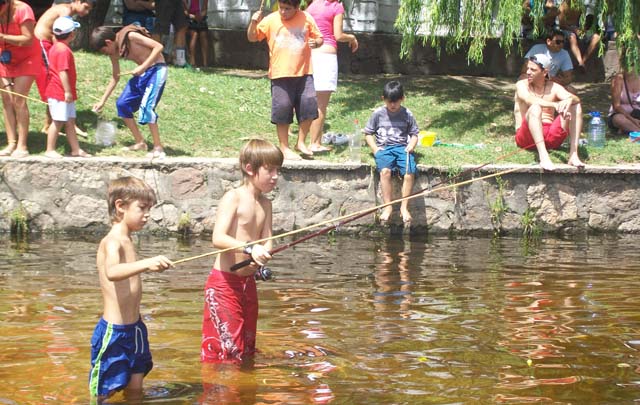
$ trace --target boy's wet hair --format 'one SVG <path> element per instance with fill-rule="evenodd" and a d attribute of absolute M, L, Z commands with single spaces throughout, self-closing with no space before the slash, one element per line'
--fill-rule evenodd
<path fill-rule="evenodd" d="M 250 139 L 243 147 L 240 152 L 239 161 L 244 178 L 248 178 L 249 174 L 245 171 L 245 167 L 248 163 L 254 172 L 259 168 L 263 166 L 280 167 L 282 166 L 284 158 L 283 154 L 279 148 L 267 141 L 260 139 Z"/>
<path fill-rule="evenodd" d="M 404 91 L 403 87 L 401 83 L 397 81 L 391 81 L 386 83 L 383 89 L 383 99 L 393 102 L 400 100 L 404 97 Z"/>
<path fill-rule="evenodd" d="M 107 195 L 109 216 L 113 222 L 120 220 L 115 204 L 116 200 L 121 200 L 127 205 L 135 201 L 139 201 L 152 206 L 156 204 L 157 201 L 155 191 L 143 181 L 134 177 L 121 177 L 110 182 Z"/>
<path fill-rule="evenodd" d="M 101 26 L 94 29 L 91 34 L 90 40 L 90 44 L 91 48 L 97 51 L 103 48 L 106 44 L 106 40 L 115 41 L 116 34 L 111 27 Z"/>
<path fill-rule="evenodd" d="M 295 8 L 298 8 L 300 5 L 301 1 L 299 0 L 278 0 L 279 3 L 281 3 L 289 5 Z"/>

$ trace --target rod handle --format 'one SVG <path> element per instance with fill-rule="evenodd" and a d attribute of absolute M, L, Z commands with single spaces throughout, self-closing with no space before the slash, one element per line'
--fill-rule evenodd
<path fill-rule="evenodd" d="M 230 271 L 236 271 L 252 263 L 254 259 L 250 258 L 248 259 L 247 259 L 238 263 L 237 263 L 230 267 Z"/>

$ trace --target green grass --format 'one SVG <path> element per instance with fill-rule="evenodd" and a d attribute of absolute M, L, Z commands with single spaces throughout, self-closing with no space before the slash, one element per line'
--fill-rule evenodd
<path fill-rule="evenodd" d="M 484 143 L 483 149 L 468 149 L 442 146 L 418 149 L 419 163 L 455 168 L 462 165 L 495 162 L 497 158 L 518 150 L 513 140 L 513 79 L 442 76 L 393 76 L 387 75 L 365 76 L 341 75 L 338 91 L 332 96 L 325 130 L 351 134 L 355 118 L 364 126 L 372 110 L 381 103 L 380 94 L 385 81 L 398 78 L 404 85 L 406 94 L 405 105 L 413 111 L 421 128 L 435 131 L 440 142 L 470 145 Z M 236 157 L 241 145 L 250 137 L 260 137 L 276 142 L 275 127 L 270 122 L 270 84 L 265 71 L 244 71 L 224 69 L 208 69 L 201 72 L 171 67 L 164 95 L 157 109 L 162 140 L 169 156 L 222 157 Z M 83 52 L 76 52 L 79 99 L 77 105 L 79 125 L 89 132 L 88 140 L 80 138 L 83 149 L 99 156 L 144 156 L 143 152 L 121 152 L 121 146 L 133 144 L 133 138 L 116 114 L 115 101 L 128 78 L 123 77 L 102 114 L 102 119 L 115 121 L 119 127 L 116 146 L 105 148 L 93 143 L 98 117 L 90 109 L 102 93 L 109 79 L 111 66 L 106 56 Z M 580 147 L 580 156 L 586 163 L 608 165 L 637 162 L 640 158 L 640 144 L 630 144 L 625 137 L 608 135 L 607 147 L 600 149 Z M 609 84 L 577 84 L 584 111 L 597 110 L 607 113 L 609 100 Z M 31 112 L 31 130 L 29 136 L 29 149 L 32 154 L 43 154 L 45 147 L 45 135 L 37 131 L 43 126 L 46 105 L 29 101 Z M 536 153 L 522 152 L 510 156 L 500 163 L 533 163 L 536 158 Z M 348 151 L 342 147 L 316 159 L 338 162 L 347 161 Z M 566 163 L 567 149 L 552 152 L 553 161 Z M 59 138 L 57 150 L 61 153 L 70 153 L 65 138 Z M 122 71 L 131 70 L 134 66 L 132 62 L 122 61 Z M 364 162 L 373 163 L 372 159 L 365 146 L 363 150 Z M 148 130 L 143 127 L 143 134 L 150 141 Z M 35 84 L 30 95 L 37 98 Z M 0 147 L 7 142 L 3 136 Z"/>

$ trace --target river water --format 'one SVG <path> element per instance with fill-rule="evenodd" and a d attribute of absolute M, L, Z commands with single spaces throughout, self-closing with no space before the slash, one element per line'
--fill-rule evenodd
<path fill-rule="evenodd" d="M 571 239 L 544 238 L 528 244 L 519 239 L 374 237 L 361 238 L 339 235 L 330 238 L 318 237 L 277 254 L 270 264 L 276 276 L 275 281 L 259 282 L 260 313 L 255 367 L 242 370 L 231 367 L 202 367 L 198 359 L 204 285 L 212 260 L 208 258 L 186 263 L 164 273 L 145 275 L 142 311 L 148 330 L 155 366 L 145 380 L 144 404 L 295 403 L 371 404 L 518 403 L 536 402 L 575 403 L 628 403 L 640 400 L 640 307 L 638 303 L 640 257 L 639 236 L 605 236 Z M 0 236 L 0 404 L 88 403 L 89 340 L 102 308 L 94 260 L 98 237 L 67 238 L 51 235 L 20 242 Z M 176 260 L 213 250 L 207 240 L 182 241 L 141 235 L 137 243 L 141 258 L 162 253 Z M 122 395 L 116 395 L 109 402 L 126 403 Z"/>

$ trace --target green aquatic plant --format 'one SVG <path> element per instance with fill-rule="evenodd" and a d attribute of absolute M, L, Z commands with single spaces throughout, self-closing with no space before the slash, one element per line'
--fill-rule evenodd
<path fill-rule="evenodd" d="M 11 225 L 10 227 L 12 235 L 20 236 L 24 236 L 29 232 L 28 223 L 28 214 L 21 202 L 16 208 L 9 212 L 9 217 Z"/>
<path fill-rule="evenodd" d="M 504 216 L 507 211 L 507 207 L 504 200 L 504 191 L 508 184 L 508 182 L 504 180 L 499 176 L 495 177 L 497 190 L 497 194 L 494 200 L 492 202 L 488 191 L 486 193 L 487 197 L 491 214 L 491 220 L 494 231 L 494 235 L 499 235 L 502 231 L 502 220 Z"/>
<path fill-rule="evenodd" d="M 537 221 L 536 214 L 536 210 L 530 207 L 524 211 L 524 212 L 521 218 L 522 231 L 523 237 L 529 239 L 533 239 L 537 238 L 541 235 L 542 231 Z"/>
<path fill-rule="evenodd" d="M 445 174 L 448 180 L 451 182 L 461 173 L 462 173 L 462 167 L 458 165 L 453 165 L 455 166 L 450 166 L 446 168 L 446 170 Z"/>
<path fill-rule="evenodd" d="M 190 233 L 191 229 L 191 220 L 189 212 L 184 211 L 181 215 L 178 221 L 178 232 L 184 236 L 186 236 Z"/>
<path fill-rule="evenodd" d="M 335 245 L 337 240 L 337 234 L 336 229 L 333 229 L 328 232 L 327 233 L 327 241 L 329 245 Z"/>

